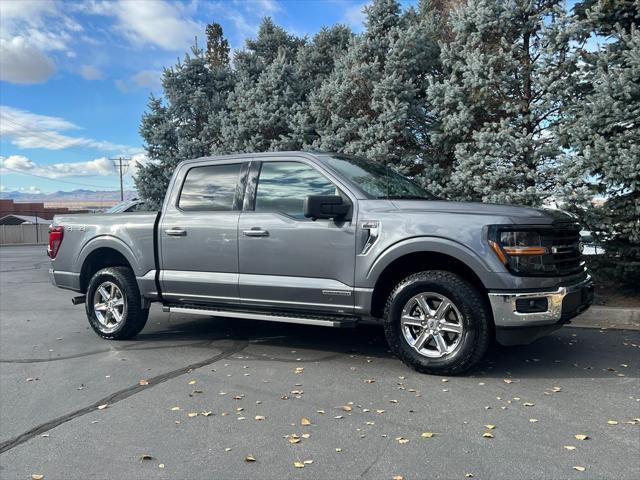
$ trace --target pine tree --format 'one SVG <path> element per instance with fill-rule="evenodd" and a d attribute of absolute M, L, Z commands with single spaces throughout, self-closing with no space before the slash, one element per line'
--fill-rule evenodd
<path fill-rule="evenodd" d="M 559 0 L 512 0 L 501 2 L 490 0 L 474 0 L 454 11 L 451 17 L 453 40 L 443 46 L 441 59 L 445 75 L 429 87 L 429 99 L 439 118 L 438 130 L 433 137 L 442 156 L 439 160 L 445 182 L 441 187 L 451 198 L 536 205 L 556 192 L 555 170 L 562 145 L 557 134 L 567 77 L 574 66 L 566 57 L 570 47 L 568 37 L 568 20 Z"/>
<path fill-rule="evenodd" d="M 223 34 L 223 30 L 220 24 L 214 22 L 206 26 L 207 48 L 206 55 L 207 65 L 211 71 L 217 68 L 225 68 L 229 66 L 229 56 L 230 48 L 228 42 Z"/>
<path fill-rule="evenodd" d="M 601 36 L 602 45 L 595 52 L 581 47 L 576 54 L 579 69 L 574 84 L 574 101 L 566 113 L 565 132 L 571 148 L 565 159 L 568 184 L 572 191 L 582 192 L 587 201 L 580 204 L 580 197 L 567 194 L 567 199 L 590 229 L 605 243 L 605 255 L 599 266 L 603 276 L 636 289 L 640 289 L 640 10 L 640 1 L 589 1 L 577 6 L 580 40 L 584 41 L 595 33 Z M 601 206 L 593 205 L 591 200 L 595 194 L 605 201 Z"/>
<path fill-rule="evenodd" d="M 234 83 L 234 78 L 228 64 L 225 64 L 224 48 L 208 48 L 209 52 L 219 51 L 216 59 L 207 54 L 195 44 L 187 55 L 173 67 L 164 70 L 162 79 L 164 98 L 160 99 L 153 97 L 149 100 L 148 110 L 143 116 L 140 129 L 140 133 L 144 140 L 150 162 L 145 166 L 141 166 L 135 181 L 140 197 L 157 208 L 162 202 L 170 177 L 180 161 L 209 155 L 220 148 L 220 121 L 227 109 L 227 96 Z M 226 44 L 221 31 L 216 29 L 214 24 L 213 30 L 218 33 L 209 39 L 219 46 Z"/>
<path fill-rule="evenodd" d="M 431 12 L 409 10 L 402 14 L 398 1 L 393 0 L 375 0 L 367 9 L 366 32 L 352 41 L 346 54 L 337 61 L 334 71 L 310 99 L 310 111 L 318 137 L 312 145 L 316 148 L 362 155 L 382 162 L 395 164 L 398 168 L 412 175 L 419 174 L 429 145 L 429 136 L 426 130 L 427 109 L 425 103 L 426 78 L 434 71 L 438 62 L 438 50 Z"/>

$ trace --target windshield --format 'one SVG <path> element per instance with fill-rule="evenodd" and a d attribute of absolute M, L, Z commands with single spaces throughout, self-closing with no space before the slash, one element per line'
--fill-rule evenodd
<path fill-rule="evenodd" d="M 342 155 L 337 155 L 326 159 L 329 165 L 359 187 L 366 193 L 375 198 L 382 199 L 419 199 L 438 200 L 435 196 L 416 184 L 408 178 L 393 171 L 390 167 L 361 158 Z"/>

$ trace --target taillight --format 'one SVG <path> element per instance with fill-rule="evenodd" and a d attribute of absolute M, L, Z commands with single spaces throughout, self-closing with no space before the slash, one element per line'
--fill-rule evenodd
<path fill-rule="evenodd" d="M 56 257 L 62 242 L 64 235 L 64 226 L 55 226 L 51 225 L 49 228 L 49 243 L 47 251 L 49 258 L 53 259 Z"/>

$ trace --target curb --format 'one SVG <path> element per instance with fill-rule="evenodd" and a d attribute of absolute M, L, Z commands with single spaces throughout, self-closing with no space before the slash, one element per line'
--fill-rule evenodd
<path fill-rule="evenodd" d="M 583 328 L 618 329 L 625 330 L 640 330 L 640 308 L 624 308 L 610 307 L 592 306 L 584 313 L 574 318 L 567 326 Z"/>

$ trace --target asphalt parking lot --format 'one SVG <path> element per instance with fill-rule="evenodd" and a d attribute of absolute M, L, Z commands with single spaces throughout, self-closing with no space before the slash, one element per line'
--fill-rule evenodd
<path fill-rule="evenodd" d="M 387 351 L 382 330 L 371 326 L 342 330 L 305 326 L 164 314 L 155 306 L 145 329 L 134 341 L 114 342 L 103 341 L 89 329 L 82 306 L 71 306 L 72 292 L 55 289 L 47 279 L 48 262 L 43 247 L 2 247 L 0 253 L 0 479 L 27 479 L 38 473 L 49 479 L 360 478 L 478 478 L 495 479 L 640 478 L 640 331 L 565 328 L 526 347 L 494 348 L 478 370 L 467 376 L 450 378 L 420 375 L 405 367 Z"/>

